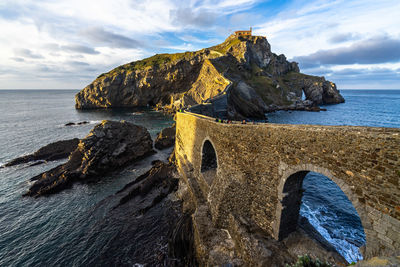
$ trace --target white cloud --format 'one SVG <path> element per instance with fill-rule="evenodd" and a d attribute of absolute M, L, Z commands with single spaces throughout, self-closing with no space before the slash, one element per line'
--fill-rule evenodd
<path fill-rule="evenodd" d="M 312 55 L 321 50 L 333 50 L 345 46 L 351 47 L 354 44 L 370 40 L 377 36 L 396 39 L 400 39 L 400 18 L 399 14 L 400 6 L 400 2 L 396 0 L 384 0 L 380 1 L 370 0 L 361 0 L 347 1 L 343 0 L 331 1 L 319 1 L 296 1 L 286 9 L 272 18 L 268 22 L 260 24 L 256 28 L 255 33 L 261 35 L 266 35 L 272 46 L 272 50 L 278 54 L 283 53 L 290 59 L 295 57 Z M 341 87 L 349 86 L 349 81 L 343 81 L 339 79 L 334 81 Z M 394 68 L 395 63 L 387 63 L 385 64 L 374 65 L 384 68 Z M 332 68 L 349 68 L 349 65 L 345 66 L 338 65 Z M 393 86 L 400 87 L 400 82 Z M 326 76 L 331 76 L 327 71 Z M 354 83 L 350 84 L 354 89 Z M 355 83 L 357 78 L 353 77 Z M 389 86 L 383 84 L 380 86 Z"/>
<path fill-rule="evenodd" d="M 165 35 L 172 32 L 182 35 L 186 34 L 187 22 L 171 18 L 171 12 L 175 10 L 187 10 L 196 20 L 190 19 L 195 24 L 192 28 L 196 31 L 196 23 L 201 22 L 207 24 L 216 31 L 218 23 L 214 24 L 217 17 L 250 8 L 256 0 L 222 1 L 194 1 L 184 2 L 176 0 L 99 0 L 95 1 L 83 0 L 3 0 L 0 4 L 0 88 L 49 88 L 53 86 L 57 88 L 65 88 L 69 86 L 80 89 L 102 72 L 107 71 L 116 66 L 154 54 L 156 49 L 182 51 L 198 49 L 192 42 L 201 42 L 201 39 L 195 37 L 189 43 L 178 39 L 161 42 Z M 215 19 L 203 18 L 203 14 L 216 14 Z"/>
<path fill-rule="evenodd" d="M 359 0 L 349 1 L 341 0 L 329 1 L 317 0 L 311 1 L 295 0 L 275 16 L 265 19 L 265 10 L 256 8 L 260 0 L 192 0 L 188 1 L 170 0 L 99 0 L 95 1 L 83 0 L 2 0 L 0 4 L 0 88 L 82 88 L 100 74 L 122 64 L 166 51 L 179 51 L 196 50 L 205 46 L 213 45 L 226 38 L 232 25 L 246 27 L 259 20 L 257 27 L 253 27 L 255 34 L 266 35 L 274 52 L 283 53 L 289 58 L 297 56 L 306 56 L 321 50 L 327 50 L 345 46 L 351 46 L 354 42 L 371 38 L 380 35 L 400 39 L 400 17 L 397 13 L 400 8 L 400 2 L 396 0 L 366 1 Z M 378 65 L 383 68 L 394 68 L 397 63 Z"/>
<path fill-rule="evenodd" d="M 338 44 L 328 41 L 334 36 L 340 33 L 352 33 L 360 35 L 363 39 L 367 39 L 377 35 L 387 34 L 393 36 L 400 36 L 400 16 L 397 15 L 400 8 L 400 2 L 396 0 L 388 1 L 389 0 L 377 1 L 366 0 L 342 1 L 325 2 L 327 1 L 317 1 L 307 2 L 303 7 L 299 8 L 298 3 L 281 12 L 266 23 L 256 26 L 255 34 L 265 35 L 272 44 L 274 51 L 285 54 L 288 58 L 310 54 L 322 49 L 329 49 L 337 47 Z"/>

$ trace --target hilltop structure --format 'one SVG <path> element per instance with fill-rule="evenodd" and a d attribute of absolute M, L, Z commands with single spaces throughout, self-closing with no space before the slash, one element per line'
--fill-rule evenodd
<path fill-rule="evenodd" d="M 251 26 L 249 31 L 244 30 L 246 31 L 235 31 L 235 35 L 236 37 L 245 36 L 252 36 L 252 28 Z"/>

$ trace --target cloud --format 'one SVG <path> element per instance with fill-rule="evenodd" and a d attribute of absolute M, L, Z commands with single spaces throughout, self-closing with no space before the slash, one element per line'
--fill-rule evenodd
<path fill-rule="evenodd" d="M 400 62 L 400 39 L 396 39 L 384 36 L 385 37 L 375 37 L 370 39 L 357 42 L 347 47 L 342 47 L 325 50 L 321 50 L 306 56 L 294 57 L 294 60 L 299 62 L 301 66 L 318 65 L 337 65 L 360 64 L 372 64 L 396 62 Z"/>
<path fill-rule="evenodd" d="M 360 39 L 360 35 L 356 33 L 341 33 L 337 34 L 333 35 L 335 36 L 330 37 L 328 41 L 332 43 L 340 43 L 348 41 L 356 40 Z"/>
<path fill-rule="evenodd" d="M 86 66 L 90 66 L 90 64 L 86 62 L 78 61 L 67 61 L 66 63 L 71 66 L 79 66 L 77 67 Z"/>
<path fill-rule="evenodd" d="M 12 57 L 9 59 L 11 59 L 17 62 L 24 62 L 25 61 L 24 58 L 16 57 Z"/>
<path fill-rule="evenodd" d="M 274 52 L 292 58 L 303 54 L 305 60 L 301 65 L 302 69 L 307 66 L 306 72 L 314 72 L 320 75 L 333 75 L 336 63 L 345 62 L 346 50 L 350 62 L 384 62 L 389 62 L 391 58 L 371 53 L 368 61 L 366 52 L 373 52 L 372 46 L 366 42 L 367 49 L 361 46 L 358 38 L 369 39 L 379 34 L 389 36 L 394 40 L 400 36 L 400 17 L 398 13 L 400 2 L 396 0 L 377 1 L 373 0 L 335 0 L 331 1 L 317 0 L 268 1 L 258 0 L 196 0 L 183 2 L 178 0 L 98 0 L 95 5 L 90 0 L 2 0 L 0 4 L 0 68 L 19 70 L 0 77 L 0 87 L 5 88 L 43 87 L 50 88 L 64 88 L 68 87 L 81 88 L 100 74 L 122 64 L 158 53 L 173 53 L 184 50 L 195 50 L 222 42 L 232 30 L 253 27 L 255 34 L 267 36 Z M 400 67 L 400 63 L 373 63 L 382 68 L 396 69 Z M 357 74 L 344 76 L 348 79 L 357 80 Z M 363 63 L 362 67 L 367 67 L 376 71 L 378 66 L 368 66 Z M 49 77 L 44 80 L 36 80 L 39 75 Z M 382 41 L 387 45 L 389 41 L 384 38 L 375 43 Z M 339 54 L 338 58 L 328 54 L 335 52 Z M 350 68 L 357 67 L 347 64 L 341 66 Z M 392 82 L 400 87 L 400 81 Z M 80 80 L 70 77 L 83 77 Z M 14 48 L 26 48 L 24 51 Z"/>
<path fill-rule="evenodd" d="M 88 38 L 95 43 L 101 45 L 107 45 L 114 48 L 135 48 L 142 47 L 145 45 L 140 42 L 134 39 L 118 34 L 108 31 L 104 30 L 103 28 L 97 27 L 92 27 L 81 32 L 83 36 Z"/>
<path fill-rule="evenodd" d="M 332 76 L 339 80 L 354 80 L 355 77 L 360 80 L 372 80 L 391 81 L 400 80 L 400 73 L 395 70 L 387 68 L 367 68 L 357 69 L 351 68 L 347 68 L 341 70 L 333 71 L 331 75 Z"/>
<path fill-rule="evenodd" d="M 206 10 L 203 9 L 196 12 L 194 12 L 192 8 L 181 8 L 175 9 L 170 11 L 170 17 L 173 22 L 173 23 L 186 26 L 192 26 L 205 27 L 214 24 L 217 18 L 217 14 L 213 12 Z"/>
<path fill-rule="evenodd" d="M 52 55 L 61 55 L 57 52 L 69 52 L 81 54 L 97 55 L 101 53 L 100 52 L 91 47 L 86 46 L 84 45 L 76 44 L 72 44 L 60 45 L 56 43 L 48 43 L 42 46 L 48 51 L 50 51 L 54 52 L 49 54 Z M 75 57 L 82 57 L 82 55 L 72 55 Z"/>
<path fill-rule="evenodd" d="M 18 48 L 14 49 L 15 56 L 16 55 L 23 58 L 40 59 L 45 58 L 42 55 L 35 53 L 28 49 L 22 48 Z"/>
<path fill-rule="evenodd" d="M 82 45 L 76 44 L 71 44 L 69 45 L 64 45 L 59 48 L 62 50 L 63 50 L 80 53 L 86 54 L 90 54 L 94 55 L 99 54 L 101 53 L 97 51 L 93 48 Z"/>

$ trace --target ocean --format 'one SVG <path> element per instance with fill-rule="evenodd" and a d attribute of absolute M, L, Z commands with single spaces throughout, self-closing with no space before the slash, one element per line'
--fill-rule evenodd
<path fill-rule="evenodd" d="M 29 178 L 58 165 L 66 160 L 29 167 L 22 165 L 0 169 L 0 266 L 84 266 L 107 254 L 117 241 L 122 248 L 107 258 L 108 265 L 132 265 L 142 263 L 131 260 L 128 252 L 140 248 L 140 242 L 146 242 L 146 238 L 154 238 L 139 235 L 143 240 L 122 240 L 115 239 L 127 225 L 105 223 L 109 205 L 104 201 L 114 194 L 125 185 L 150 168 L 152 160 L 167 158 L 170 149 L 156 154 L 131 166 L 119 173 L 114 173 L 97 182 L 88 184 L 78 184 L 55 195 L 38 198 L 26 198 L 21 196 L 29 187 Z M 77 90 L 0 90 L 0 165 L 14 158 L 31 153 L 51 142 L 76 137 L 81 138 L 87 135 L 94 125 L 105 119 L 129 121 L 146 127 L 154 138 L 159 131 L 173 123 L 172 117 L 152 110 L 125 109 L 79 111 L 74 109 L 74 96 Z M 349 262 L 356 261 L 361 258 L 357 248 L 365 243 L 365 236 L 358 215 L 346 197 L 333 182 L 317 173 L 309 173 L 304 181 L 303 186 L 306 190 L 302 201 L 301 215 L 307 217 L 314 226 Z M 279 112 L 268 114 L 269 122 L 274 123 L 376 126 L 383 127 L 400 127 L 400 90 L 341 90 L 347 103 L 325 106 L 326 112 Z M 89 121 L 91 123 L 77 126 L 64 126 L 67 122 Z"/>

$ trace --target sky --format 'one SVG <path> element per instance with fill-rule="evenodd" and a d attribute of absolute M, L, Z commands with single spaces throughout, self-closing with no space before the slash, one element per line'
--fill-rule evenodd
<path fill-rule="evenodd" d="M 321 76 L 336 83 L 339 89 L 400 89 L 400 0 L 394 0 L 294 0 L 268 1 L 246 0 L 188 0 L 184 1 L 168 0 L 91 0 L 0 0 L 0 89 L 82 89 L 100 75 L 122 64 L 151 56 L 157 53 L 172 53 L 197 50 L 223 42 L 234 30 L 245 30 L 252 26 L 254 35 L 266 36 L 275 54 L 283 54 L 291 61 L 298 61 L 302 73 Z"/>

